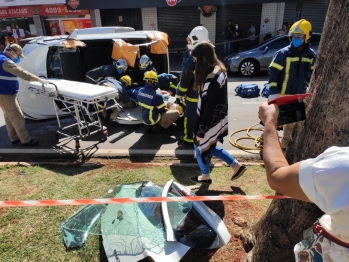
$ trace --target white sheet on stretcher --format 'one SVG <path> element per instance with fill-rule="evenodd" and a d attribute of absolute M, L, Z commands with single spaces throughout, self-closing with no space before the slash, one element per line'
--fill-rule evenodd
<path fill-rule="evenodd" d="M 59 94 L 63 95 L 65 97 L 80 101 L 93 102 L 100 101 L 109 100 L 116 97 L 117 93 L 116 89 L 109 87 L 103 86 L 99 86 L 91 84 L 80 82 L 58 79 L 48 79 L 48 81 L 53 83 L 57 86 Z M 57 92 L 55 86 L 51 84 L 44 85 L 46 92 L 51 93 L 57 95 Z M 39 90 L 43 90 L 41 83 L 31 81 L 28 86 Z"/>

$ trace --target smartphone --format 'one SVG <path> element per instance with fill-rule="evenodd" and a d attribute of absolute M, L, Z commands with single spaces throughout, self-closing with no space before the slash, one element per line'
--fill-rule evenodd
<path fill-rule="evenodd" d="M 285 105 L 279 106 L 279 113 L 277 121 L 277 126 L 279 126 L 290 123 L 301 121 L 306 119 L 305 110 L 305 102 L 301 101 L 296 103 Z"/>

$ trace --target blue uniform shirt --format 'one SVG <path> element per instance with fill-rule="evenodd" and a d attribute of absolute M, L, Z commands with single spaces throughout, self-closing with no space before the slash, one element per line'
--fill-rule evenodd
<path fill-rule="evenodd" d="M 316 54 L 309 46 L 305 46 L 301 52 L 300 52 L 290 44 L 290 45 L 277 51 L 274 56 L 272 61 L 269 67 L 269 81 L 270 95 L 277 94 L 305 94 L 308 86 L 314 66 Z"/>
<path fill-rule="evenodd" d="M 142 88 L 141 88 L 138 94 L 138 102 L 141 107 L 142 105 L 142 115 L 143 123 L 146 125 L 155 125 L 159 123 L 161 119 L 161 114 L 167 111 L 167 108 L 163 100 L 162 94 L 154 89 L 154 85 L 148 83 Z"/>

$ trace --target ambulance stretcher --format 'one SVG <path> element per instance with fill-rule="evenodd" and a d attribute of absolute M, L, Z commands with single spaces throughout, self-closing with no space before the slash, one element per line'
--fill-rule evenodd
<path fill-rule="evenodd" d="M 114 88 L 103 86 L 98 86 L 86 83 L 84 83 L 59 79 L 49 79 L 49 84 L 43 85 L 38 82 L 30 82 L 29 89 L 33 95 L 46 97 L 52 100 L 54 107 L 58 124 L 58 129 L 56 132 L 56 139 L 58 140 L 60 135 L 75 140 L 75 148 L 78 153 L 80 146 L 79 140 L 99 132 L 107 139 L 107 127 L 103 126 L 102 118 L 101 117 L 102 113 L 120 106 L 116 100 L 117 92 Z M 75 117 L 76 123 L 63 126 L 64 124 L 60 118 L 68 115 Z M 77 127 L 79 134 L 77 135 L 68 134 L 67 130 L 75 127 Z"/>

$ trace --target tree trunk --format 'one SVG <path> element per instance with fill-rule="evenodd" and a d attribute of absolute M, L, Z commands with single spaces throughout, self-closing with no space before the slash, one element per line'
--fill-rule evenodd
<path fill-rule="evenodd" d="M 293 134 L 293 139 L 286 152 L 286 158 L 290 164 L 304 159 L 316 157 L 330 146 L 349 146 L 349 109 L 348 105 L 349 95 L 349 16 L 349 0 L 331 0 L 328 11 L 317 56 L 317 59 L 310 86 L 311 97 L 305 100 L 307 120 L 297 124 Z M 302 239 L 302 231 L 310 227 L 323 213 L 315 205 L 300 201 L 291 200 L 274 200 L 264 216 L 250 231 L 254 235 L 255 243 L 253 247 L 245 261 L 265 262 L 294 261 L 293 246 Z"/>

